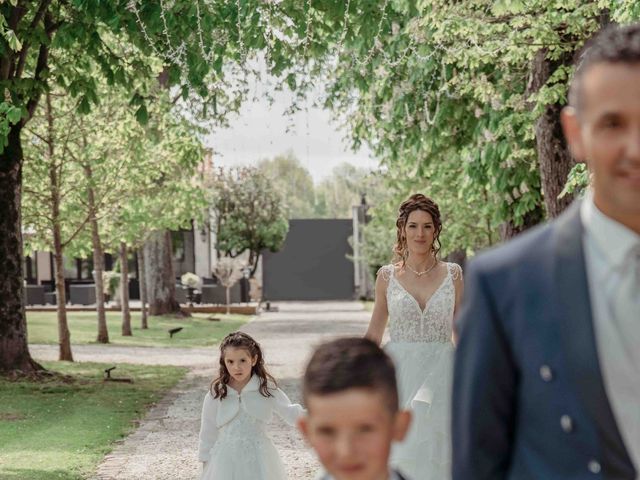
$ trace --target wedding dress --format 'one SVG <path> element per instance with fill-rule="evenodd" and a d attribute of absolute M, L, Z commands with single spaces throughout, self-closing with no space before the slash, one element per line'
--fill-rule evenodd
<path fill-rule="evenodd" d="M 304 413 L 302 407 L 297 404 L 292 404 L 284 392 L 278 388 L 270 389 L 272 396 L 264 397 L 259 390 L 260 384 L 258 378 L 254 375 L 240 393 L 227 385 L 227 396 L 223 399 L 214 399 L 208 391 L 203 404 L 200 437 L 199 458 L 204 464 L 201 480 L 286 480 L 285 468 L 274 445 L 267 432 L 267 426 L 274 412 L 290 425 L 294 425 L 298 417 Z"/>
<path fill-rule="evenodd" d="M 396 277 L 394 265 L 383 266 L 379 273 L 387 283 L 386 297 L 389 315 L 390 340 L 384 348 L 392 358 L 396 367 L 401 407 L 411 410 L 413 417 L 411 427 L 404 441 L 395 445 L 392 453 L 391 464 L 413 480 L 446 480 L 451 478 L 450 415 L 450 398 L 453 368 L 452 324 L 455 302 L 455 289 L 453 281 L 461 275 L 460 265 L 447 262 L 447 275 L 422 309 L 417 300 L 402 286 Z"/>

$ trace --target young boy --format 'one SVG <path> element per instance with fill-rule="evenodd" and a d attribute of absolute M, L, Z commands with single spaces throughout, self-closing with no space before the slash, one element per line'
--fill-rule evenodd
<path fill-rule="evenodd" d="M 303 381 L 303 397 L 309 412 L 297 422 L 301 432 L 317 453 L 320 461 L 328 473 L 322 480 L 408 480 L 399 472 L 390 469 L 388 463 L 392 442 L 403 440 L 411 421 L 411 412 L 399 410 L 395 370 L 391 360 L 374 342 L 363 338 L 342 338 L 321 345 L 315 351 L 307 367 Z"/>

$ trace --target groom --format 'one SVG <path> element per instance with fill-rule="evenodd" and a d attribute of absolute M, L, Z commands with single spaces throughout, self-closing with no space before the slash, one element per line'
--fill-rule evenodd
<path fill-rule="evenodd" d="M 569 105 L 562 113 L 562 126 L 574 157 L 587 163 L 591 176 L 591 190 L 558 219 L 476 259 L 466 273 L 466 297 L 458 322 L 460 337 L 456 358 L 453 400 L 453 480 L 488 479 L 638 479 L 640 468 L 640 23 L 632 26 L 607 28 L 586 46 L 570 86 Z"/>

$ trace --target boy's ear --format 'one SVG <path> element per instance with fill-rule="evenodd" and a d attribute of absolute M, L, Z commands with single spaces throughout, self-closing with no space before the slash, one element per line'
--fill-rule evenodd
<path fill-rule="evenodd" d="M 395 417 L 393 435 L 393 441 L 402 441 L 406 435 L 408 431 L 411 424 L 412 419 L 412 415 L 410 411 L 406 410 L 400 410 Z"/>
<path fill-rule="evenodd" d="M 299 430 L 305 439 L 308 440 L 308 430 L 309 428 L 308 423 L 308 419 L 306 416 L 302 416 L 297 419 L 297 426 Z"/>

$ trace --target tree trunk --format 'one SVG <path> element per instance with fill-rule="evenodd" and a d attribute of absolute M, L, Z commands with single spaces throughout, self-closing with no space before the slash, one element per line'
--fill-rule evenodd
<path fill-rule="evenodd" d="M 250 269 L 250 273 L 249 277 L 252 278 L 254 277 L 258 267 L 261 254 L 262 253 L 258 250 L 256 253 L 252 252 L 249 260 L 249 264 L 248 265 Z M 252 260 L 251 256 L 253 256 L 256 260 Z"/>
<path fill-rule="evenodd" d="M 501 226 L 500 231 L 502 241 L 506 241 L 527 230 L 530 228 L 535 226 L 544 220 L 544 213 L 541 206 L 537 206 L 534 210 L 529 211 L 525 216 L 523 225 L 517 226 L 512 222 L 506 222 Z"/>
<path fill-rule="evenodd" d="M 226 289 L 226 314 L 229 315 L 230 313 L 230 286 L 227 286 Z"/>
<path fill-rule="evenodd" d="M 66 297 L 63 258 L 63 251 L 60 240 L 60 226 L 54 226 L 54 246 L 56 299 L 57 307 L 58 333 L 59 339 L 59 360 L 73 362 L 70 339 L 70 333 L 68 327 L 66 305 Z"/>
<path fill-rule="evenodd" d="M 182 313 L 179 304 L 176 300 L 175 285 L 175 277 L 173 267 L 173 260 L 170 231 L 160 231 L 153 233 L 145 244 L 146 274 L 146 278 L 149 307 L 149 315 L 175 314 Z"/>
<path fill-rule="evenodd" d="M 95 279 L 96 304 L 98 320 L 98 326 L 97 343 L 109 343 L 109 337 L 106 318 L 105 307 L 103 278 L 104 266 L 104 255 L 99 232 L 99 226 L 96 213 L 95 194 L 92 184 L 92 171 L 90 165 L 84 165 L 85 176 L 87 180 L 87 197 L 89 210 L 93 252 L 93 256 Z"/>
<path fill-rule="evenodd" d="M 0 155 L 0 326 L 0 372 L 9 374 L 22 373 L 30 374 L 44 369 L 31 358 L 28 348 L 26 323 L 24 306 L 22 233 L 21 228 L 21 190 L 23 154 L 20 141 L 21 124 L 11 126 L 8 137 L 8 144 Z"/>
<path fill-rule="evenodd" d="M 49 163 L 50 194 L 50 201 L 55 263 L 55 278 L 57 311 L 59 346 L 59 361 L 73 361 L 68 324 L 67 319 L 65 282 L 63 260 L 63 253 L 60 211 L 60 179 L 54 155 L 54 125 L 50 92 L 46 92 L 46 112 L 48 127 L 47 151 Z"/>
<path fill-rule="evenodd" d="M 130 308 L 129 301 L 129 287 L 128 264 L 127 246 L 125 242 L 121 242 L 120 247 L 121 277 L 120 284 L 121 294 L 122 327 L 122 336 L 132 336 Z"/>
<path fill-rule="evenodd" d="M 141 305 L 141 329 L 148 329 L 148 322 L 146 306 L 147 302 L 146 272 L 144 251 L 144 247 L 138 249 L 139 284 Z"/>
<path fill-rule="evenodd" d="M 548 217 L 555 218 L 570 205 L 574 198 L 571 194 L 558 198 L 566 183 L 570 171 L 574 163 L 566 144 L 560 122 L 560 112 L 564 105 L 556 103 L 547 106 L 535 125 L 537 153 L 545 206 Z M 561 66 L 571 65 L 573 54 L 569 52 L 564 54 L 560 59 L 551 61 L 546 58 L 547 49 L 542 49 L 537 52 L 532 63 L 527 94 L 539 91 L 543 87 L 554 72 Z"/>

